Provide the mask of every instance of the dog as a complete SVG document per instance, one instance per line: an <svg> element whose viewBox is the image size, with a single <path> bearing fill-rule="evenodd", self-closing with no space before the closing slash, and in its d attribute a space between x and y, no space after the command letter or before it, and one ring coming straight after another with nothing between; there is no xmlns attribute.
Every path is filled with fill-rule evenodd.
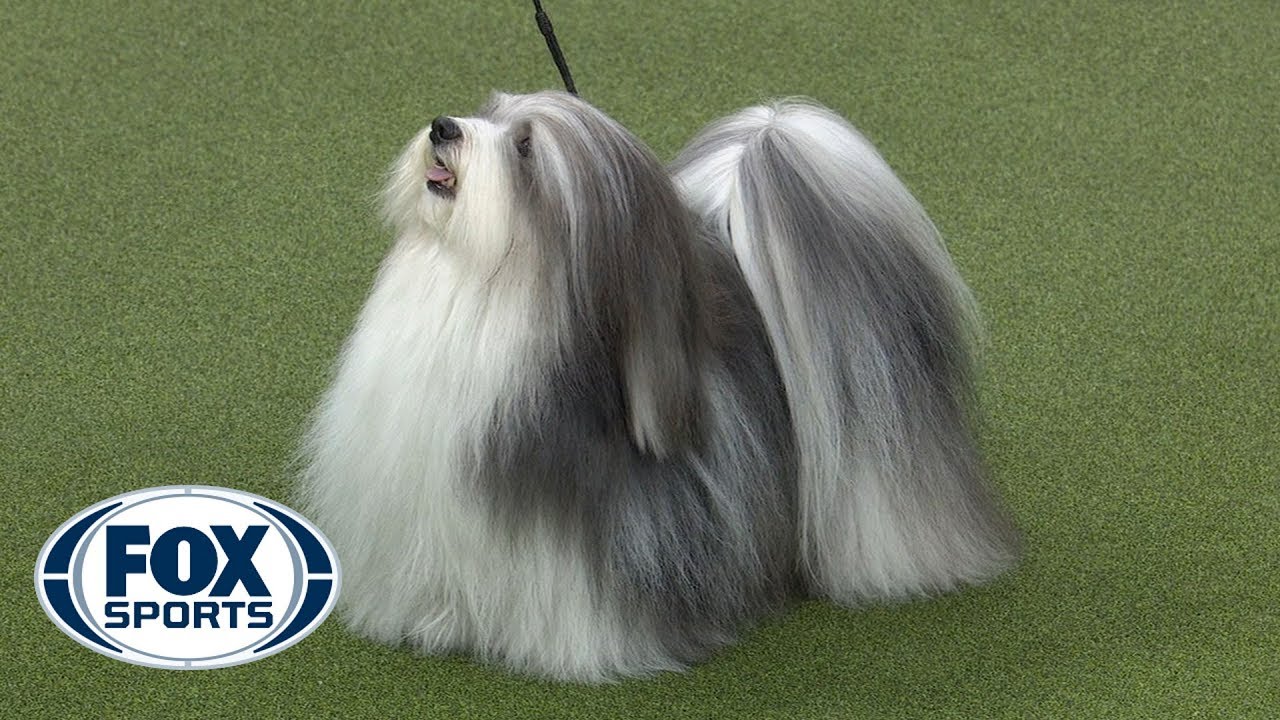
<svg viewBox="0 0 1280 720"><path fill-rule="evenodd" d="M302 445L301 504L335 546L344 570L341 614L357 635L434 654L461 653L524 673L581 683L683 669L731 642L753 622L806 595L850 606L929 595L988 580L1016 562L1019 536L987 484L975 435L974 358L981 332L974 301L927 214L872 146L840 116L812 102L791 100L744 110L707 127L667 169L639 139L600 110L569 93L543 92L526 95L498 94L472 118L437 117L413 139L390 170L384 215L396 234Z"/></svg>

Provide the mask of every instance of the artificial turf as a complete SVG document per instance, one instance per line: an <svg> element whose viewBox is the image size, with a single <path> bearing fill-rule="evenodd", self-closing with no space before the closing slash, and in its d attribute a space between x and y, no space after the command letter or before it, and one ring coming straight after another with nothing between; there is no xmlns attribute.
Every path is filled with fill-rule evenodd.
<svg viewBox="0 0 1280 720"><path fill-rule="evenodd" d="M620 119L667 158L709 119L772 95L808 94L843 112L871 137L932 214L982 305L991 330L985 357L983 442L997 483L1026 535L1028 553L1020 568L993 585L906 606L850 611L812 601L762 625L732 649L688 673L601 687L565 686L511 676L461 659L424 658L350 637L335 619L285 653L232 669L184 672L139 668L96 655L62 635L40 610L31 580L37 552L49 533L83 506L127 490L176 482L223 485L288 500L290 453L387 243L373 202L385 167L411 135L437 113L472 111L493 88L533 91L559 82L524 1L403 3L24 3L7 5L0 28L0 401L0 528L0 713L26 719L88 717L734 717L749 718L1280 717L1280 37L1280 6L1272 1L1211 3L773 2L547 2L583 95Z"/></svg>

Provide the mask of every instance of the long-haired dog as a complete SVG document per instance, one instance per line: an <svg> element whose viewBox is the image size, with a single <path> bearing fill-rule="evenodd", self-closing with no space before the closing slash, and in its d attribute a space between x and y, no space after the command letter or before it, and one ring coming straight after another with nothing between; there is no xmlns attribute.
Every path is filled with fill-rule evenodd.
<svg viewBox="0 0 1280 720"><path fill-rule="evenodd" d="M973 349L978 329L974 303L926 213L867 141L833 112L801 101L748 109L706 128L668 169L623 126L574 96L553 92L498 96L474 118L438 118L413 139L392 170L384 205L397 237L340 358L304 447L303 505L333 543L344 565L344 618L359 635L435 653L464 652L525 672L582 682L675 669L705 657L790 597L807 593L850 605L930 594L989 579L1015 561L1016 535L986 487L973 431Z"/></svg>

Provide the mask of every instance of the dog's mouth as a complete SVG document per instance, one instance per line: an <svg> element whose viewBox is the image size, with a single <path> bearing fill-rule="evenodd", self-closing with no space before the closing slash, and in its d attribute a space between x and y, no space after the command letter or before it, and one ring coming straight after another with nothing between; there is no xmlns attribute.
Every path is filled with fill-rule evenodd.
<svg viewBox="0 0 1280 720"><path fill-rule="evenodd" d="M433 156L434 164L428 168L425 174L428 189L441 197L452 198L456 193L456 177L453 171L437 156Z"/></svg>

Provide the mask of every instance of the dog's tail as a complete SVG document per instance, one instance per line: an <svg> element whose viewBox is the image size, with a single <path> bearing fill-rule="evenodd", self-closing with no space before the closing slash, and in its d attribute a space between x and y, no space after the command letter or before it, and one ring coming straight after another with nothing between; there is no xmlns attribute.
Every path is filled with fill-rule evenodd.
<svg viewBox="0 0 1280 720"><path fill-rule="evenodd" d="M975 304L927 214L867 140L832 111L807 102L785 101L770 107L751 107L706 128L676 160L674 171L687 201L734 251L766 323L788 396L800 454L799 529L803 568L815 591L843 603L900 598L983 581L1009 567L1017 559L1017 535L983 480L984 468L974 437L974 362L981 331Z"/></svg>

